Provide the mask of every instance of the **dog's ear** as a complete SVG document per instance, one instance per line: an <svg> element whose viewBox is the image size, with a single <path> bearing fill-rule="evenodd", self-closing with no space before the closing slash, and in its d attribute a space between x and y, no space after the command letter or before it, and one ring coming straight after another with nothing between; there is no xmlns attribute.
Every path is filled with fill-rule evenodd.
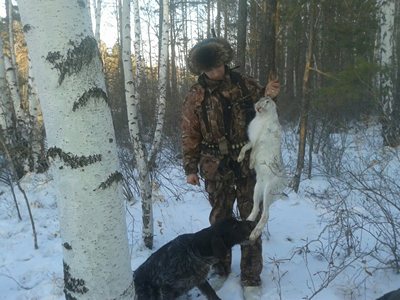
<svg viewBox="0 0 400 300"><path fill-rule="evenodd" d="M217 236L215 237L213 237L211 241L211 245L213 253L213 256L219 259L224 259L227 254L229 249L226 246L222 238Z"/></svg>

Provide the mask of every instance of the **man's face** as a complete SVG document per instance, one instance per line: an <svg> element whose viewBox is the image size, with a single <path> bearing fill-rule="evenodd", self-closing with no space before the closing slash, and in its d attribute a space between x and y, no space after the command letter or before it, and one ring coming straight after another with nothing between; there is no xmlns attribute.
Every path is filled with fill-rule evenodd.
<svg viewBox="0 0 400 300"><path fill-rule="evenodd" d="M215 67L211 69L204 72L209 79L214 80L223 80L225 75L225 67L224 65L220 65L222 66Z"/></svg>

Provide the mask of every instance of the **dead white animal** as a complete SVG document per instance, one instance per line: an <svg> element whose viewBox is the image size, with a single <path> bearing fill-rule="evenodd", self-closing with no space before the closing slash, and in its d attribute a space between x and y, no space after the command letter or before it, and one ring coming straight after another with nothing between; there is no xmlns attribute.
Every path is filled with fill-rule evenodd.
<svg viewBox="0 0 400 300"><path fill-rule="evenodd" d="M253 196L253 206L252 211L246 220L253 221L257 218L259 213L261 200L263 204L263 210L259 221L249 237L253 241L259 237L268 221L269 215L269 207L274 201L281 197L283 190L287 184L282 158L281 147L281 126L278 119L277 111L275 102L270 97L263 97L255 104L256 116L250 123L248 127L248 132L249 142L242 148L238 158L239 163L243 160L246 152L251 149L250 160L250 168L255 169L256 173L256 183Z"/></svg>

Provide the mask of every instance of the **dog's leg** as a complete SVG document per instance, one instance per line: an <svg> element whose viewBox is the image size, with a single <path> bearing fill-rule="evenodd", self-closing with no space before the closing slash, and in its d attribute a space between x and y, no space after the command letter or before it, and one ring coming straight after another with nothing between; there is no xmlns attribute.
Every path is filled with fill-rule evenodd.
<svg viewBox="0 0 400 300"><path fill-rule="evenodd" d="M221 298L219 298L215 291L210 285L206 279L205 281L200 284L197 286L200 291L205 295L208 300L221 300Z"/></svg>
<svg viewBox="0 0 400 300"><path fill-rule="evenodd" d="M271 204L272 200L272 196L270 193L270 188L269 184L267 185L266 185L263 191L263 209L261 217L255 228L253 230L251 234L249 239L254 242L262 233L268 221L269 217L269 207Z"/></svg>
<svg viewBox="0 0 400 300"><path fill-rule="evenodd" d="M250 214L247 218L248 221L255 221L258 215L259 211L259 207L262 197L262 183L258 181L257 181L254 188L253 197L253 205L252 210Z"/></svg>
<svg viewBox="0 0 400 300"><path fill-rule="evenodd" d="M242 147L238 157L237 160L239 162L243 161L244 157L245 157L245 153L252 148L251 142L249 142Z"/></svg>

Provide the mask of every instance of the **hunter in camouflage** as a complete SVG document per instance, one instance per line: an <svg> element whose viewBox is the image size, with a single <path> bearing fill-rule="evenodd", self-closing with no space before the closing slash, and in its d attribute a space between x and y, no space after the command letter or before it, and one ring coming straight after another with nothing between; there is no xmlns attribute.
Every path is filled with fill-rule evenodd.
<svg viewBox="0 0 400 300"><path fill-rule="evenodd" d="M227 216L232 216L234 203L236 201L241 218L245 219L250 214L253 203L253 193L255 182L255 172L249 169L249 151L246 157L241 163L237 163L237 157L242 147L247 141L247 126L255 114L253 104L265 94L269 96L276 97L279 92L279 81L270 81L266 88L262 88L254 79L240 74L230 69L227 65L232 60L233 52L228 42L219 38L210 38L198 43L190 52L188 60L189 69L195 74L199 75L197 83L192 86L186 97L183 105L182 120L182 144L184 169L187 176L187 182L191 184L199 184L198 174L204 179L206 188L212 208L209 218L211 224ZM245 299L260 299L252 294L246 296L246 287L259 288L261 284L260 276L263 266L261 237L252 245L241 246L241 281L244 288ZM213 270L225 279L231 270L231 254L225 260L215 265Z"/></svg>

